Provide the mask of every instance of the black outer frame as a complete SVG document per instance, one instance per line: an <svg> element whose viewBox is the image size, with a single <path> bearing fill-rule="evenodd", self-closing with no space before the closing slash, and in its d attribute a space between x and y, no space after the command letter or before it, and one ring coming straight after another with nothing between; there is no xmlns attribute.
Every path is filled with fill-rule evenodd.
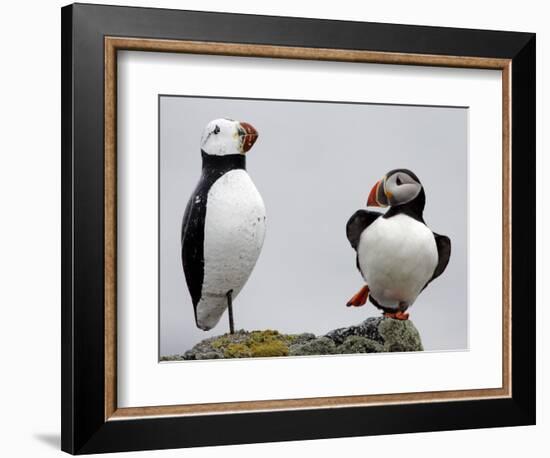
<svg viewBox="0 0 550 458"><path fill-rule="evenodd" d="M62 7L62 372L62 450L74 454L341 437L536 424L535 314L522 312L520 307L535 305L535 200L521 197L535 195L535 34L525 33L338 21L79 4ZM248 413L106 421L104 416L104 44L104 36L113 36L293 46L512 59L512 337L512 398L503 399Z"/></svg>

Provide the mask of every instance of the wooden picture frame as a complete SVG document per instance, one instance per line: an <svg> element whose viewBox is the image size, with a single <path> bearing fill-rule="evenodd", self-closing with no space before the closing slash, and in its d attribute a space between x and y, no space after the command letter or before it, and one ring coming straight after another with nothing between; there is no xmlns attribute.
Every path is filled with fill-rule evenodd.
<svg viewBox="0 0 550 458"><path fill-rule="evenodd" d="M524 199L535 194L535 34L227 14L75 4L62 8L62 391L62 449L73 454L380 434L535 424L535 314L523 309L535 304L535 199ZM502 71L503 245L503 268L502 387L490 389L257 401L226 403L118 408L116 397L116 242L117 238L116 211L116 123L117 51L126 50L293 59L495 69ZM522 209L514 214L514 204Z"/></svg>

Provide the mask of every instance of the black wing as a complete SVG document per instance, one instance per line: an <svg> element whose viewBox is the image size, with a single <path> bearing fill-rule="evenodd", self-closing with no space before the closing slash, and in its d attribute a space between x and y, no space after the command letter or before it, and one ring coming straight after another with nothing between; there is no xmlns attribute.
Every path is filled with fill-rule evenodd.
<svg viewBox="0 0 550 458"><path fill-rule="evenodd" d="M182 223L181 234L181 252L183 269L194 307L198 304L201 297L204 274L204 229L206 216L208 193L214 183L223 175L234 168L236 159L242 161L242 155L232 155L240 157L220 156L223 160L222 166L212 167L208 170L203 169L198 183L187 204Z"/></svg>
<svg viewBox="0 0 550 458"><path fill-rule="evenodd" d="M449 262L451 253L451 241L448 236L441 235L434 233L434 237L435 239L438 252L438 263L434 271L434 273L428 284L436 278L440 276L445 270Z"/></svg>
<svg viewBox="0 0 550 458"><path fill-rule="evenodd" d="M202 190L198 187L196 191L192 194L187 204L182 223L181 234L181 252L182 264L189 292L195 307L199 301L201 296L204 274L204 226L206 214L206 206L207 192L201 192Z"/></svg>
<svg viewBox="0 0 550 458"><path fill-rule="evenodd" d="M353 249L357 250L361 234L369 225L382 215L381 213L364 210L357 210L351 217L348 221L346 227L346 234L349 241Z"/></svg>

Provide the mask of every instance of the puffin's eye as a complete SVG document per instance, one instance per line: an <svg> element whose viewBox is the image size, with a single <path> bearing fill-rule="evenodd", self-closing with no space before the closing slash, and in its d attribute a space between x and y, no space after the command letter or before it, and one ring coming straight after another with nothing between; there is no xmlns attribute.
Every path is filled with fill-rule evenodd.
<svg viewBox="0 0 550 458"><path fill-rule="evenodd" d="M220 131L220 129L218 125L216 125L213 131L213 134L218 134Z"/></svg>
<svg viewBox="0 0 550 458"><path fill-rule="evenodd" d="M400 179L399 174L396 178L396 182L397 186L400 186L402 184L402 180Z"/></svg>

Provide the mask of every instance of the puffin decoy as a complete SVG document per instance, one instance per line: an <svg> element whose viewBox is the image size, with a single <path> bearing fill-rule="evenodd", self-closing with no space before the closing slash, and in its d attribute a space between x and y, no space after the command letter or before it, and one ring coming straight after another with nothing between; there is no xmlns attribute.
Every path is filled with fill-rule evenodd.
<svg viewBox="0 0 550 458"><path fill-rule="evenodd" d="M228 309L230 333L234 333L233 302L250 276L262 249L266 227L266 212L263 200L247 171L245 154L251 149L258 137L256 129L250 124L227 119L215 119L206 126L201 137L202 171L198 184L188 200L183 218L181 232L181 254L183 269L194 309L195 321L198 328L207 331L216 326L224 312Z"/></svg>
<svg viewBox="0 0 550 458"><path fill-rule="evenodd" d="M368 196L367 207L390 207L384 214L367 210L359 210L352 215L346 226L347 237L356 254L356 265L366 283L347 303L347 306L363 306L369 297L372 304L381 309L386 317L406 321L410 315L406 312L426 286L445 271L451 255L451 242L449 237L432 232L424 222L423 215L426 199L424 188L416 175L408 169L396 169L389 172L374 185Z"/></svg>

